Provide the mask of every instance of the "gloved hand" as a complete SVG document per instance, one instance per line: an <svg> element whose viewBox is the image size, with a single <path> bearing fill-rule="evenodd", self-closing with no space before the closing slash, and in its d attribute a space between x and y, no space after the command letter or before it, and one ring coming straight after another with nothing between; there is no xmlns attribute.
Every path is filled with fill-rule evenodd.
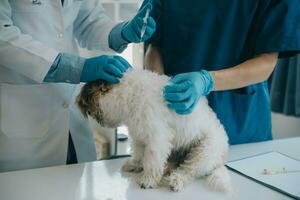
<svg viewBox="0 0 300 200"><path fill-rule="evenodd" d="M193 109L197 104L201 96L209 94L213 88L214 84L214 80L208 71L204 70L198 72L193 72L180 74L171 79L172 84L165 87L164 94L165 99L168 103L168 108L175 110L179 114L188 114L192 113Z"/></svg>
<svg viewBox="0 0 300 200"><path fill-rule="evenodd" d="M113 56L104 55L100 56L87 59L86 60L84 64L80 80L82 82L89 82L94 81L100 79L107 81L111 83L119 83L119 78L122 78L123 74L132 66L123 58L119 56Z"/></svg>
<svg viewBox="0 0 300 200"><path fill-rule="evenodd" d="M141 38L141 33L144 22L143 18L145 17L148 8L151 12L152 6L150 3L147 3L137 14L132 20L125 25L122 31L123 38L130 42L136 43L143 42L149 39L155 31L156 29L156 23L152 17L150 15L148 18L146 25L146 29L143 38Z"/></svg>

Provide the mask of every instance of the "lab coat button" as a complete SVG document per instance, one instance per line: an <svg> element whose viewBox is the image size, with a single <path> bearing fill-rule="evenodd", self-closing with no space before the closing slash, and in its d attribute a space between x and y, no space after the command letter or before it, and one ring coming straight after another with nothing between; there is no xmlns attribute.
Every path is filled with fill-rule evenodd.
<svg viewBox="0 0 300 200"><path fill-rule="evenodd" d="M64 109L65 107L65 109L69 107L69 104L66 102L65 101L62 105Z"/></svg>
<svg viewBox="0 0 300 200"><path fill-rule="evenodd" d="M59 39L60 38L63 38L64 37L63 33L62 33L58 34Z"/></svg>

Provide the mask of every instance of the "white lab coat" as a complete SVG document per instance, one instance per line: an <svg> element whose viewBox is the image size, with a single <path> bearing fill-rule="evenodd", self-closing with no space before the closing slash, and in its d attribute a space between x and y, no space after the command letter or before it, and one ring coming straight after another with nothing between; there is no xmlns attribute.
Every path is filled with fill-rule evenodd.
<svg viewBox="0 0 300 200"><path fill-rule="evenodd" d="M79 162L90 161L96 158L92 134L88 121L84 119L74 104L76 85L56 83L44 84L43 80L59 52L78 54L77 41L83 48L109 50L108 36L114 24L105 14L103 8L98 0L64 0L63 8L60 0L0 0L0 6L0 137L0 171L6 171L65 164L67 155L68 134L70 129L73 138Z"/></svg>

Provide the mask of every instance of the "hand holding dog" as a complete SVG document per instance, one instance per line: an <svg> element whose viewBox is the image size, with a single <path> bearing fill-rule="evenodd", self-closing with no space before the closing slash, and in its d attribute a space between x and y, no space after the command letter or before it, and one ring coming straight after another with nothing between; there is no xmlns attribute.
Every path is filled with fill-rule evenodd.
<svg viewBox="0 0 300 200"><path fill-rule="evenodd" d="M208 95L212 90L214 85L214 81L212 77L208 71L204 70L198 72L192 72L179 74L170 80L172 84L165 87L164 94L165 99L168 103L168 107L176 111L176 113L184 115L185 114L189 114L193 111L199 100L201 96Z"/></svg>
<svg viewBox="0 0 300 200"><path fill-rule="evenodd" d="M109 82L114 84L119 83L119 79L123 77L123 75L131 65L123 58L119 56L113 56L103 55L101 56L94 57L92 58L86 59L82 72L80 80L82 82L89 82L101 79Z"/></svg>

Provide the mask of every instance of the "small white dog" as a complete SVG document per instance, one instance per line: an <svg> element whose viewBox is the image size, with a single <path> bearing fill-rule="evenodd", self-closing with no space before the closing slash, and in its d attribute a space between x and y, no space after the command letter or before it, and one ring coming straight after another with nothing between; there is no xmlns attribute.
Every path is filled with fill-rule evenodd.
<svg viewBox="0 0 300 200"><path fill-rule="evenodd" d="M128 126L130 136L132 140L132 158L125 163L122 169L127 172L143 172L137 182L143 188L152 188L158 186L163 177L167 182L173 191L178 191L195 179L201 177L206 178L208 185L218 190L229 192L231 189L230 178L227 170L224 165L228 151L228 139L225 131L215 114L209 106L205 97L201 97L200 101L191 115L179 115L172 110L168 109L163 97L163 88L167 85L170 78L166 76L162 76L146 70L141 70L131 69L125 73L119 84L114 85L108 84L103 81L98 81L86 84L77 98L77 103L85 116L89 115L97 120L102 126L113 128L123 124Z"/></svg>

